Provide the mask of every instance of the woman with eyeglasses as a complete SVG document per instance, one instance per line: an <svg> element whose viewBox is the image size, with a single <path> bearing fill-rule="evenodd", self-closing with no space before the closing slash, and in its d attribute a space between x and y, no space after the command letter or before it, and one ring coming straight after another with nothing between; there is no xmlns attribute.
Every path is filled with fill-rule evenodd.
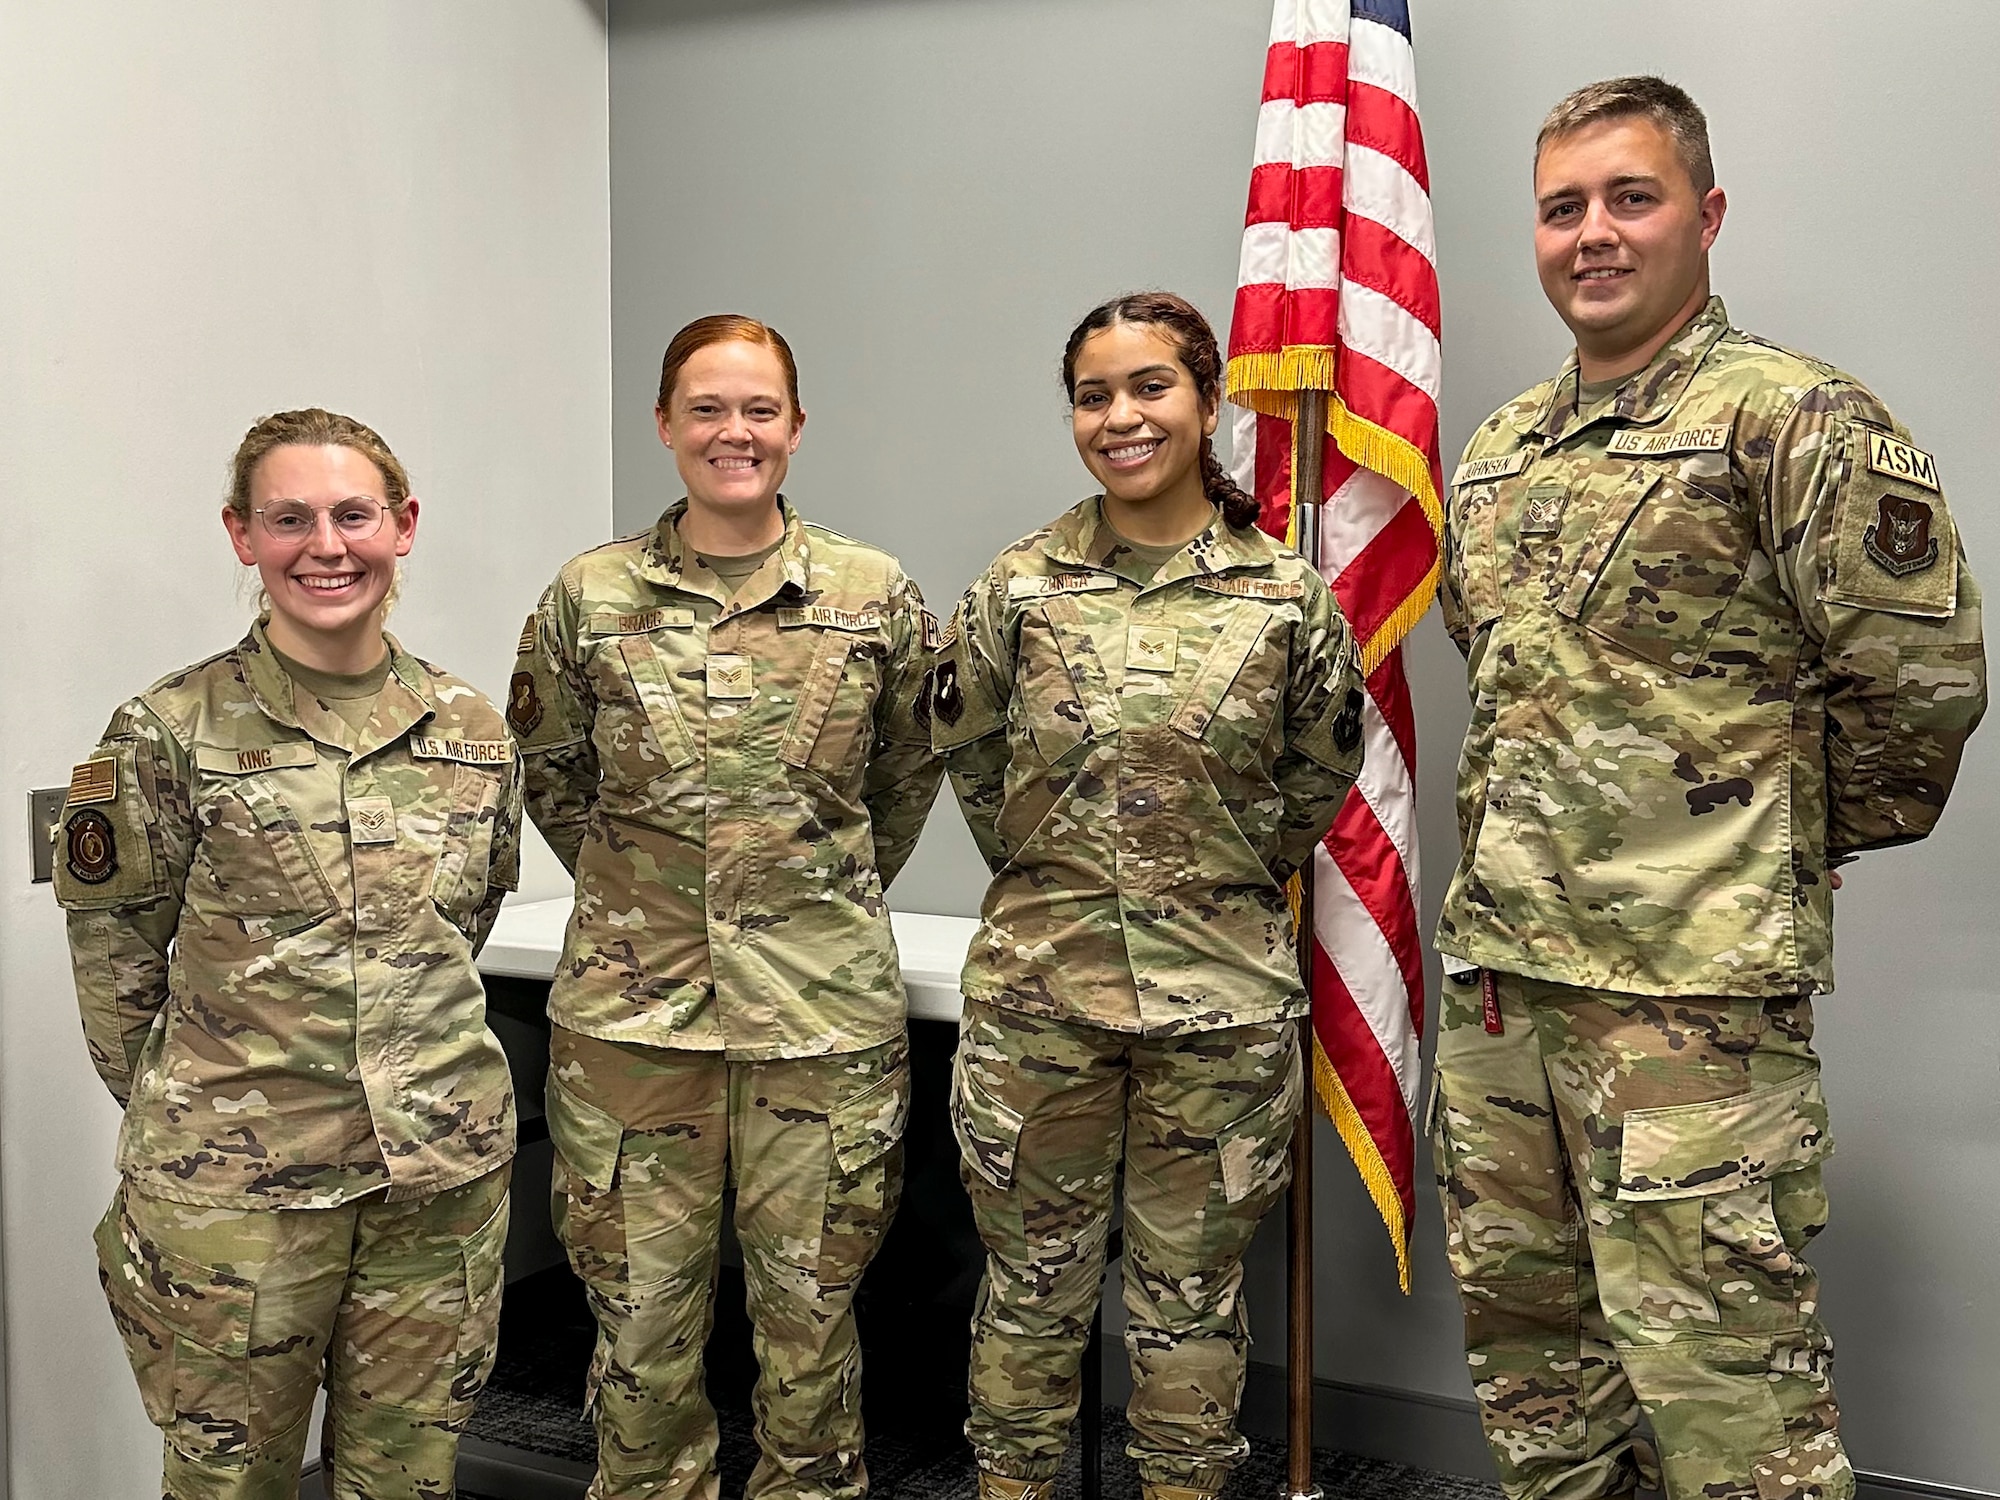
<svg viewBox="0 0 2000 1500"><path fill-rule="evenodd" d="M295 1496L315 1391L325 1383L324 1482L330 1497L408 1500L451 1494L459 1434L493 1364L515 1119L506 1061L486 1019L473 958L517 872L520 765L499 711L473 688L410 654L382 629L420 510L403 467L375 431L348 417L312 408L265 417L240 442L222 519L238 559L262 580L262 613L240 644L165 678L118 709L92 757L75 768L56 838L55 892L66 911L78 997L92 1063L125 1113L117 1154L121 1182L96 1235L101 1277L149 1417L165 1431L163 1492L183 1500Z"/></svg>

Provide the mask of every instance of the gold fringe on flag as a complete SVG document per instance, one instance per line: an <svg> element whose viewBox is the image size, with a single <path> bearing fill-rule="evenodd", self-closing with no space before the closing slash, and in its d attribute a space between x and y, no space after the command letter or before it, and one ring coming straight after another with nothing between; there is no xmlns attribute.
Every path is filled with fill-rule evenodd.
<svg viewBox="0 0 2000 1500"><path fill-rule="evenodd" d="M1233 403L1295 423L1299 390L1320 388L1329 392L1327 429L1346 458L1383 476L1418 499L1436 539L1442 540L1443 511L1427 457L1408 440L1350 411L1332 390L1336 352L1331 346L1289 346L1282 351L1239 355L1229 361L1226 391ZM1321 1109L1333 1123L1386 1227L1396 1255L1400 1288L1406 1296L1411 1290L1409 1239L1400 1193L1388 1166L1314 1029L1311 1052L1314 1093ZM1441 558L1435 557L1422 581L1360 647L1363 676L1371 674L1402 642L1432 605L1440 577ZM1286 893L1295 935L1305 924L1300 881L1296 875L1287 884ZM1287 543L1297 543L1299 504L1294 491L1287 533Z"/></svg>
<svg viewBox="0 0 2000 1500"><path fill-rule="evenodd" d="M1316 1092L1322 1108L1331 1118L1388 1230L1397 1259L1400 1290L1407 1296L1411 1290L1409 1236L1398 1187L1357 1109L1315 1033L1312 1062Z"/></svg>

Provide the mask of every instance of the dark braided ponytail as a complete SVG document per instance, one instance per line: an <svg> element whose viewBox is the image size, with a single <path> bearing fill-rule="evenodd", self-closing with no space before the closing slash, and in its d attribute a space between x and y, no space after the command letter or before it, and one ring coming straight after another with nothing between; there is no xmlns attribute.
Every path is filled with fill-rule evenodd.
<svg viewBox="0 0 2000 1500"><path fill-rule="evenodd" d="M1155 291L1130 294L1107 300L1087 314L1069 335L1061 370L1066 393L1073 403L1075 396L1075 367L1082 346L1091 335L1117 324L1145 324L1165 328L1173 338L1178 358L1194 380L1201 400L1219 407L1222 397L1223 362L1216 337L1209 323L1193 305L1175 294ZM1241 530L1255 526L1261 511L1256 500L1237 485L1222 466L1210 438L1203 437L1200 454L1202 489L1230 527Z"/></svg>

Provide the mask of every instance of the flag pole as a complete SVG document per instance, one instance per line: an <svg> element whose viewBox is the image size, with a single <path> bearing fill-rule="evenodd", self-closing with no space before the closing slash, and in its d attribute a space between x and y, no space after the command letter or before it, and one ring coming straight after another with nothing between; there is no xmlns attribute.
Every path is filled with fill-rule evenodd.
<svg viewBox="0 0 2000 1500"><path fill-rule="evenodd" d="M1312 1147L1316 1111L1312 1084L1313 1032L1313 860L1309 858L1299 869L1299 918L1296 936L1302 981L1308 998L1308 1013L1300 1023L1307 1087L1290 1146L1291 1174L1288 1202L1288 1500L1323 1500L1323 1491L1313 1484L1313 1206ZM1299 390L1293 428L1292 483L1297 549L1317 571L1320 564L1319 536L1329 396L1325 390Z"/></svg>

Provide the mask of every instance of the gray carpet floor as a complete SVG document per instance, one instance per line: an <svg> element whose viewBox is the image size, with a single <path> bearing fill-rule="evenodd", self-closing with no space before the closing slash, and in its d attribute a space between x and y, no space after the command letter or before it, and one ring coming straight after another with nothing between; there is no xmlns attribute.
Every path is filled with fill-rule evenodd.
<svg viewBox="0 0 2000 1500"><path fill-rule="evenodd" d="M499 1361L469 1429L474 1438L520 1453L589 1466L595 1459L594 1434L581 1408L583 1375L595 1334L577 1284L563 1268L532 1279L542 1284L520 1295L512 1288L505 1308ZM941 1378L936 1357L915 1347L923 1329L891 1327L886 1312L864 1308L863 1339L880 1351L870 1356L864 1401L871 1494L884 1500L971 1500L976 1489L970 1452L960 1432L964 1414L962 1352L954 1378ZM722 1494L740 1497L756 1457L748 1398L756 1372L737 1295L718 1299L717 1328L709 1348L708 1385L719 1415ZM1324 1450L1315 1454L1315 1479L1330 1500L1494 1500L1500 1493L1494 1485ZM1286 1466L1282 1442L1252 1440L1252 1455L1230 1480L1230 1500L1274 1500L1282 1491ZM1102 1493L1106 1500L1137 1500L1137 1473L1124 1451L1128 1433L1121 1410L1105 1409L1102 1444ZM1080 1494L1081 1442L1073 1435L1058 1494L1072 1500ZM517 1500L467 1491L460 1500Z"/></svg>

